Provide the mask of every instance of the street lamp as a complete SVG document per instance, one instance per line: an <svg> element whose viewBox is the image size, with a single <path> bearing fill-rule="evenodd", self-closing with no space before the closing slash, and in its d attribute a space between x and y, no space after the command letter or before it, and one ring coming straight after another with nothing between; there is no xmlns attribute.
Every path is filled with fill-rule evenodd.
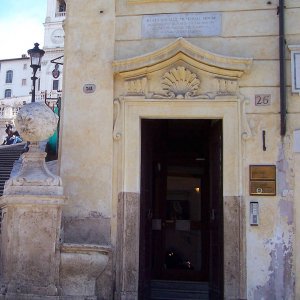
<svg viewBox="0 0 300 300"><path fill-rule="evenodd" d="M37 71L41 66L41 60L45 52L41 49L39 49L39 45L40 44L36 43L34 44L34 48L30 49L27 51L29 55L31 60L31 64L30 66L33 70L33 77L31 77L32 81L33 81L32 96L31 102L35 102L35 86L37 77L35 76Z"/></svg>

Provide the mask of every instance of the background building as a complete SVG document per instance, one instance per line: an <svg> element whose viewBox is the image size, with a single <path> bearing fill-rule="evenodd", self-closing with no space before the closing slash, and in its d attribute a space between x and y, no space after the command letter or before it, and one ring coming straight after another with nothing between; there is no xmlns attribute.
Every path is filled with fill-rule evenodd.
<svg viewBox="0 0 300 300"><path fill-rule="evenodd" d="M64 34L62 27L63 20L65 20L66 6L64 1L48 0L46 16L44 25L45 29L44 42L44 48L45 54L43 58L41 70L37 74L38 79L36 86L36 101L44 101L49 98L48 102L50 101L52 107L61 95L63 71L63 56ZM0 105L1 109L0 114L0 138L2 141L5 136L5 123L12 123L18 110L23 104L31 101L32 71L30 67L30 60L26 53L20 58L15 58L0 60ZM24 48L24 53L28 50Z"/></svg>

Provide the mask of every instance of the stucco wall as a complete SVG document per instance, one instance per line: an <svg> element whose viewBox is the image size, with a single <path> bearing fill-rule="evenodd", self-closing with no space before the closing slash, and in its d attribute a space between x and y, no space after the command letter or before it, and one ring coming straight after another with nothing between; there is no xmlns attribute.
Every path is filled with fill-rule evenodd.
<svg viewBox="0 0 300 300"><path fill-rule="evenodd" d="M64 99L62 107L61 139L60 152L61 168L60 172L65 183L67 196L70 200L64 211L64 215L68 224L72 223L74 228L66 226L65 239L74 239L71 230L77 231L78 235L74 235L79 241L83 238L87 242L110 243L110 231L109 227L111 214L112 182L112 139L113 89L113 76L111 63L114 58L113 50L114 46L114 5L112 1L89 1L89 5L81 1L68 1L67 5L68 9L66 22L64 27L66 35L65 44L65 56L64 67L66 68L64 86ZM97 90L92 94L84 94L83 89L85 84L95 84ZM81 239L80 229L85 231ZM104 13L100 13L102 9Z"/></svg>
<svg viewBox="0 0 300 300"><path fill-rule="evenodd" d="M233 186L239 184L238 192L229 196L239 196L241 207L245 207L245 216L241 221L246 233L241 239L245 239L245 249L241 247L246 260L246 291L239 294L250 299L296 299L300 297L300 289L298 283L294 289L296 276L300 263L297 256L299 241L295 239L297 231L295 220L299 219L299 208L296 199L300 196L299 188L296 184L299 173L298 155L293 152L293 131L299 127L300 96L291 94L290 62L288 49L286 62L287 78L287 132L285 137L280 137L280 113L278 29L277 1L245 1L239 0L223 1L219 0L207 1L136 1L131 4L124 0L109 1L105 0L90 0L88 5L79 0L68 0L67 5L67 18L64 25L65 31L64 99L62 113L60 155L60 170L69 202L64 210L65 226L65 238L75 241L106 243L116 243L117 235L118 192L138 192L134 190L119 190L125 186L124 182L134 182L136 178L123 178L122 156L127 154L119 147L113 148L113 136L114 114L113 99L120 96L121 79L116 76L114 82L112 61L139 56L162 48L175 40L170 38L162 39L144 39L141 30L142 16L149 14L191 12L220 12L222 17L222 28L220 36L186 38L193 45L223 56L253 58L251 69L239 79L239 92L240 98L247 100L246 113L241 115L241 124L247 124L249 131L245 141L239 136L240 149L239 166L239 183L231 182ZM277 195L271 197L249 196L249 166L253 164L263 164L276 165L277 173ZM300 10L297 0L286 1L286 44L300 44ZM260 209L259 226L249 226L249 201L258 201ZM271 94L271 102L270 106L255 106L255 98L256 94ZM96 89L94 93L87 94L82 91L85 84L95 84ZM266 151L262 150L262 130L266 131ZM128 162L128 167L135 165ZM137 159L129 153L133 160ZM120 138L126 140L126 135Z"/></svg>

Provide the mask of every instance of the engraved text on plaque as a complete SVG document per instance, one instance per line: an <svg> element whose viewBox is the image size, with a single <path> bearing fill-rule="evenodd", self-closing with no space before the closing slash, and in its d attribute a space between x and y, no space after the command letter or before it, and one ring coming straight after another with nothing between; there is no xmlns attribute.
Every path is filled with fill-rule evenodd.
<svg viewBox="0 0 300 300"><path fill-rule="evenodd" d="M220 35L222 27L221 24L221 13L181 13L179 14L169 14L147 15L143 16L142 23L142 38L156 38L179 37L213 36Z"/></svg>

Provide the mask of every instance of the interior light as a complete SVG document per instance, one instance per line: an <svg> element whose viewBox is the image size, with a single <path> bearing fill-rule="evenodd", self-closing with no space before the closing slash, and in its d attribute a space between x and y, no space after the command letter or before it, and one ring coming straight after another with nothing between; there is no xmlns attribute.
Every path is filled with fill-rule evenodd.
<svg viewBox="0 0 300 300"><path fill-rule="evenodd" d="M200 187L195 187L195 192L200 193Z"/></svg>

